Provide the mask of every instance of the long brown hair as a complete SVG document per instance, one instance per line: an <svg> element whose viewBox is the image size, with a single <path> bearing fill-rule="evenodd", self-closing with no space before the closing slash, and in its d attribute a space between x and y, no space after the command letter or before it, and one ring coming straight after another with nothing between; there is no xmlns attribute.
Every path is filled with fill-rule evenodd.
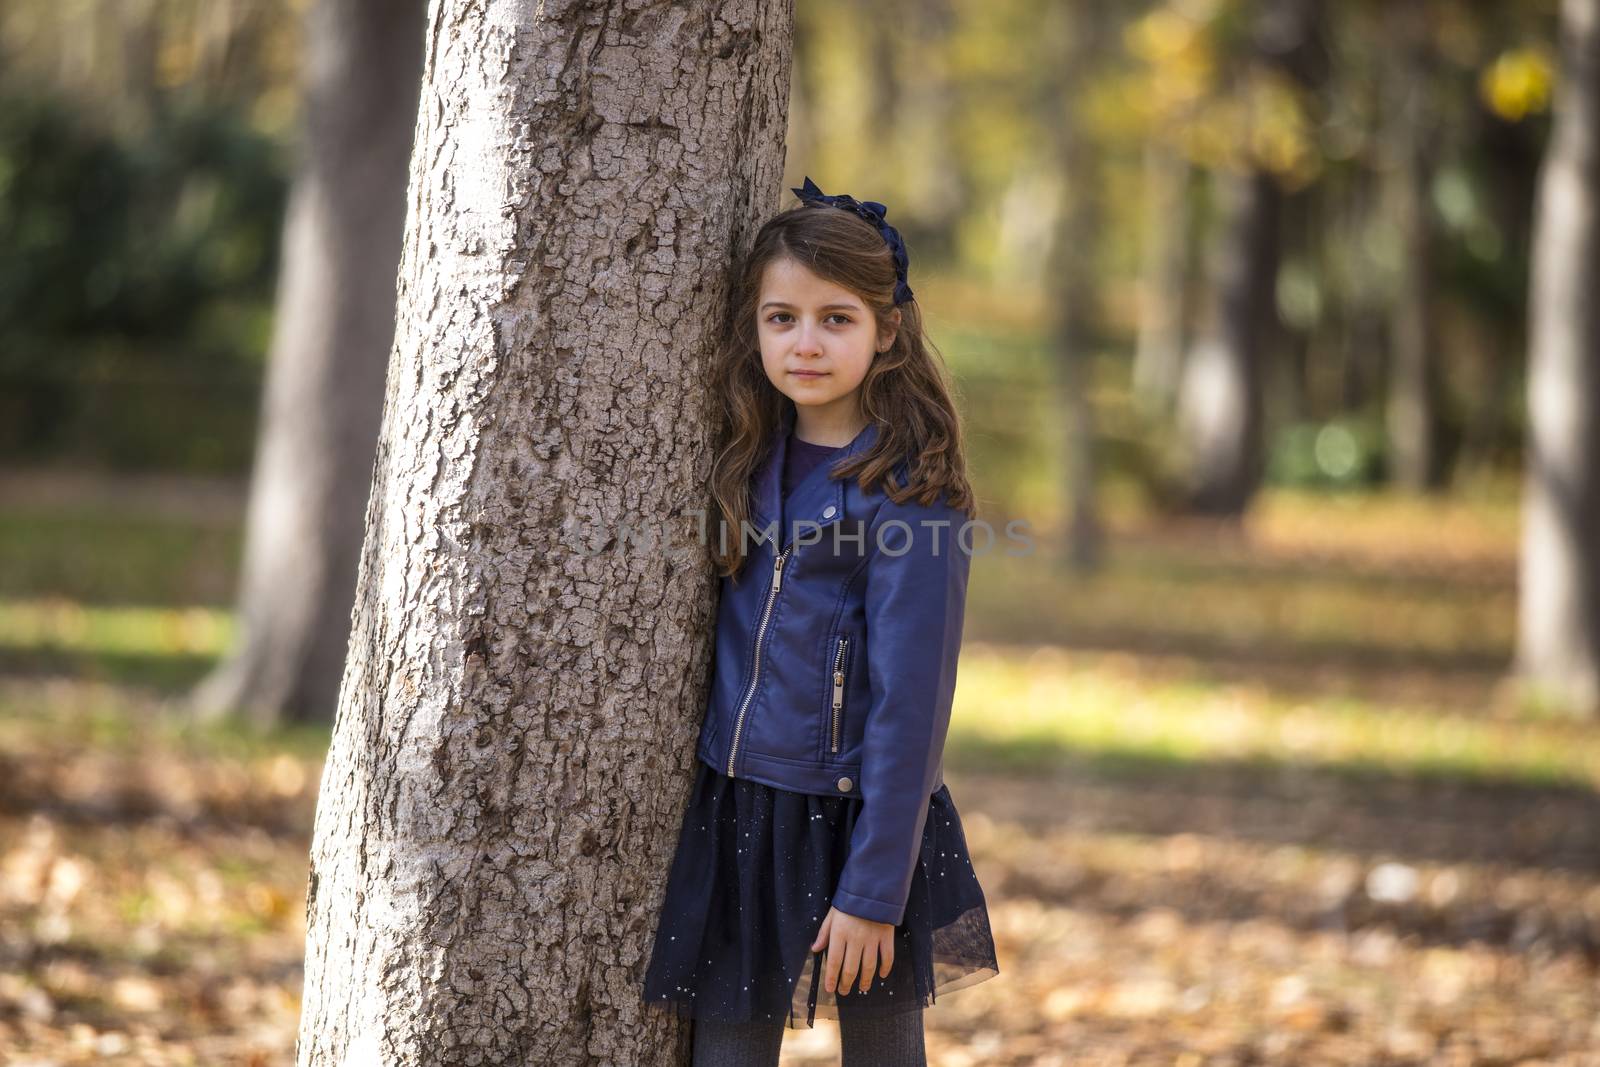
<svg viewBox="0 0 1600 1067"><path fill-rule="evenodd" d="M902 317L897 328L893 324L895 273L891 250L872 224L851 213L826 205L797 204L770 218L758 232L734 282L731 325L716 355L716 376L725 432L710 475L712 494L728 537L711 537L713 558L721 575L734 575L744 562L751 478L761 462L790 401L769 381L762 365L757 322L761 284L767 265L786 258L859 296L875 318L877 337L895 328L895 340L887 350L875 353L861 387L861 412L878 427L874 445L837 463L830 475L837 478L856 477L863 491L878 485L897 504L912 498L929 505L944 495L950 505L973 519L977 506L967 477L960 418L955 404L953 386L942 357L925 335L923 320L915 298L898 305ZM897 485L892 472L901 460L908 460L909 483Z"/></svg>

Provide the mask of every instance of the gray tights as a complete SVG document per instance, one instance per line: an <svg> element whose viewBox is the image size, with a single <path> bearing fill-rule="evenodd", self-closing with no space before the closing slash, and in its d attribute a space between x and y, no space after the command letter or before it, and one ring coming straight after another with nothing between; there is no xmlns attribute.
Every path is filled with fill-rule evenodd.
<svg viewBox="0 0 1600 1067"><path fill-rule="evenodd" d="M902 1014L839 1018L842 1067L926 1067L922 1007ZM731 1022L696 1019L693 1025L693 1067L777 1067L784 1029L783 1018L771 1021Z"/></svg>

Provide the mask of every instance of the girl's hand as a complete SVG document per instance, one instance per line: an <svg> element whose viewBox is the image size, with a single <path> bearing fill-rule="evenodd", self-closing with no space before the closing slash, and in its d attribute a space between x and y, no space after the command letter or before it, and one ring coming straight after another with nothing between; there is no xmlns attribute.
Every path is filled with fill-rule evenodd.
<svg viewBox="0 0 1600 1067"><path fill-rule="evenodd" d="M887 923L877 922L846 913L831 907L810 947L813 952L826 951L823 970L825 987L828 992L835 992L836 984L843 985L836 995L845 996L859 974L859 990L866 993L877 972L887 978L893 961L894 925Z"/></svg>

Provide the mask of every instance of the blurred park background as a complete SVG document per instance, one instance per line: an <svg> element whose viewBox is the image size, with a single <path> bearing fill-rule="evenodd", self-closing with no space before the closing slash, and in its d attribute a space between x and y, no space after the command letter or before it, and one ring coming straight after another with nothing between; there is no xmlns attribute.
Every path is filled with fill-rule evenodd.
<svg viewBox="0 0 1600 1067"><path fill-rule="evenodd" d="M959 387L983 517L1026 520L1038 554L977 560L946 769L996 921L1003 973L929 1012L929 1058L937 1064L1575 1064L1600 1062L1600 725L1595 721L1600 353L1585 295L1595 296L1600 3L1466 0L798 0L786 180L886 202L912 253L912 282ZM377 368L323 423L376 429L404 204L392 194L365 224L393 230L287 282L294 185L372 180L337 150L390 117L409 139L421 67L422 5L326 0L7 0L0 14L0 1054L5 1063L290 1064L298 1018L307 852L375 437L306 428L268 402L269 367L299 365L298 384L357 380L303 370L307 359ZM339 270L362 272L391 303L353 325L314 327L306 277L334 279L327 304L360 302ZM1524 476L1541 429L1580 477L1551 510ZM268 481L281 502L303 483L325 486L305 526L250 519ZM786 1064L835 1063L837 1031L827 1022L787 1040ZM1540 227L1539 181L1566 144L1565 223ZM287 465L258 459L284 433L330 448ZM260 592L285 573L316 575L294 599ZM403 190L405 143L383 176ZM1530 538L1531 507L1555 525Z"/></svg>

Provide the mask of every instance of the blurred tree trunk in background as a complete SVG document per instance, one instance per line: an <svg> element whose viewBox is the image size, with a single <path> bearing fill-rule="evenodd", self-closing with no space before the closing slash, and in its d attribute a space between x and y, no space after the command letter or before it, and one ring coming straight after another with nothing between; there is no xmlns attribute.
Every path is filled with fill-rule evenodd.
<svg viewBox="0 0 1600 1067"><path fill-rule="evenodd" d="M116 7L111 18L95 20L84 28L89 35L106 34L109 28L114 42L102 52L116 55L120 66L121 95L118 100L118 107L142 116L150 115L159 80L158 71L161 41L154 0L123 0ZM205 53L207 59L213 58L211 53Z"/></svg>
<svg viewBox="0 0 1600 1067"><path fill-rule="evenodd" d="M156 136L163 107L190 90L211 109L238 104L244 111L259 105L296 64L294 57L303 35L286 28L294 25L292 12L304 6L304 0L237 0L199 4L184 0L11 0L0 9L0 70L16 79L7 89L67 93L86 114L98 114L148 137ZM271 126L271 119L257 119L262 126Z"/></svg>
<svg viewBox="0 0 1600 1067"><path fill-rule="evenodd" d="M1388 8L1394 56L1387 113L1389 215L1399 233L1399 278L1392 305L1390 359L1385 415L1390 480L1413 492L1439 489L1444 474L1439 445L1439 374L1433 290L1435 267L1431 199L1436 141L1431 28L1424 0L1404 0Z"/></svg>
<svg viewBox="0 0 1600 1067"><path fill-rule="evenodd" d="M1518 673L1532 697L1592 715L1600 712L1600 299L1600 42L1600 0L1562 0L1560 60L1552 131L1539 183L1530 296L1528 422L1520 580Z"/></svg>
<svg viewBox="0 0 1600 1067"><path fill-rule="evenodd" d="M802 178L819 170L819 146L822 142L818 125L823 119L816 68L819 34L813 22L824 14L818 8L801 6L796 9L792 31L793 51L788 133L786 139L786 175L799 175L791 180L786 177L785 188L801 185Z"/></svg>
<svg viewBox="0 0 1600 1067"><path fill-rule="evenodd" d="M1282 194L1274 174L1258 164L1242 174L1218 169L1213 176L1222 219L1210 263L1213 305L1202 337L1187 356L1179 388L1177 422L1186 466L1185 505L1191 511L1234 518L1242 516L1265 471L1264 411L1265 356L1271 342L1269 332L1277 320L1276 285L1279 264ZM1321 17L1321 0L1259 0L1252 35L1256 63L1304 84L1315 80L1315 60L1309 55Z"/></svg>
<svg viewBox="0 0 1600 1067"><path fill-rule="evenodd" d="M1131 381L1136 400L1151 414L1169 414L1177 390L1182 364L1186 321L1185 304L1190 256L1188 190L1191 169L1187 160L1153 136L1144 145L1144 228L1141 251L1138 331Z"/></svg>
<svg viewBox="0 0 1600 1067"><path fill-rule="evenodd" d="M1274 313L1274 287L1278 264L1278 216L1282 198L1274 177L1264 170L1241 175L1217 171L1212 174L1221 208L1221 226L1208 269L1215 287L1215 305L1207 334L1196 343L1184 361L1178 401L1178 425L1188 467L1187 507L1197 512L1238 517L1244 511L1262 476L1263 344L1267 318Z"/></svg>
<svg viewBox="0 0 1600 1067"><path fill-rule="evenodd" d="M899 121L911 166L901 178L914 211L900 230L910 249L925 264L953 264L957 262L957 239L962 213L972 204L957 127L958 99L964 87L954 79L951 55L956 18L950 0L920 0L909 23L901 29L912 60L902 65L905 77Z"/></svg>
<svg viewBox="0 0 1600 1067"><path fill-rule="evenodd" d="M1310 366L1322 323L1321 278L1315 278L1310 264L1319 257L1325 188L1318 184L1281 192L1277 216L1278 236L1275 307L1268 310L1261 343L1263 351L1272 353L1261 368L1265 411L1272 412L1280 423L1296 423L1314 416L1313 377Z"/></svg>
<svg viewBox="0 0 1600 1067"><path fill-rule="evenodd" d="M1382 377L1391 341L1387 310L1391 298L1373 254L1375 230L1384 227L1381 181L1373 167L1353 168L1347 193L1330 223L1348 241L1348 281L1342 306L1337 309L1341 360L1336 410L1361 412L1381 396Z"/></svg>
<svg viewBox="0 0 1600 1067"><path fill-rule="evenodd" d="M426 0L320 0L308 13L302 158L285 218L283 258L247 519L239 599L240 637L227 658L190 696L196 711L213 718L238 711L264 726L283 721L329 721L333 714L350 633L350 616L395 313L395 281L406 214L406 170L416 116Z"/></svg>
<svg viewBox="0 0 1600 1067"><path fill-rule="evenodd" d="M312 1065L683 1063L690 1029L669 1012L643 1011L638 986L687 793L708 680L716 585L692 510L706 508L712 450L723 427L709 379L729 302L730 263L780 202L790 67L791 7L767 2L537 5L517 0L434 0L397 297L399 312L369 503L350 653L318 799L308 892L307 951L298 1063Z"/></svg>
<svg viewBox="0 0 1600 1067"><path fill-rule="evenodd" d="M1102 0L1084 0L1054 13L1062 59L1045 83L1046 102L1043 119L1061 178L1062 197L1045 277L1055 296L1046 302L1054 309L1052 328L1060 404L1066 428L1063 456L1065 498L1068 507L1067 558L1074 570L1087 573L1101 562L1103 534L1096 501L1095 427L1092 400L1093 365L1097 326L1098 243L1097 146L1093 143L1083 109L1096 69L1095 58L1103 54L1106 16Z"/></svg>
<svg viewBox="0 0 1600 1067"><path fill-rule="evenodd" d="M868 34L867 51L870 62L868 85L869 99L865 102L872 119L870 125L877 135L883 151L891 158L901 158L903 153L902 104L902 81L897 60L903 38L913 21L921 17L918 11L906 9L911 0L872 0L870 15L865 21Z"/></svg>

